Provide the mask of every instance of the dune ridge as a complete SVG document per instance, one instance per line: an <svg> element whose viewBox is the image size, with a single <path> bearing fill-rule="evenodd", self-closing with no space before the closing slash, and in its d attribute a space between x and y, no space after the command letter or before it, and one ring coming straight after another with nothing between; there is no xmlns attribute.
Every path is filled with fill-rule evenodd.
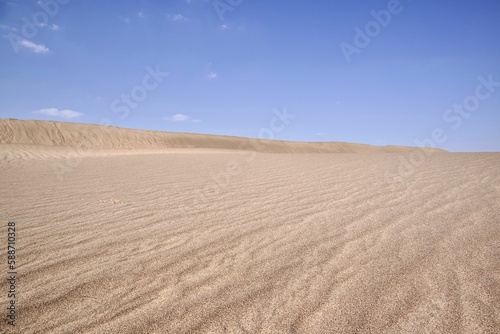
<svg viewBox="0 0 500 334"><path fill-rule="evenodd" d="M139 130L99 125L49 121L6 119L0 119L0 144L21 144L75 147L90 149L182 149L190 148L232 150L248 150L265 153L402 153L420 149L436 152L447 152L440 149L423 148L399 146L376 146L364 144L337 142L296 142L277 140L270 140L229 136Z"/></svg>

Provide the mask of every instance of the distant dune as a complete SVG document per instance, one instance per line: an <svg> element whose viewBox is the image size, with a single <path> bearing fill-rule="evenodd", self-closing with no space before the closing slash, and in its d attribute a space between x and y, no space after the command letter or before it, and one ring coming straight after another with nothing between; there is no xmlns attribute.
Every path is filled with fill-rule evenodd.
<svg viewBox="0 0 500 334"><path fill-rule="evenodd" d="M398 146L375 146L363 144L336 142L296 142L276 140L266 140L229 136L211 135L138 130L107 126L63 122L28 120L6 119L0 119L0 144L31 144L55 146L80 147L88 149L169 149L190 148L232 150L249 150L266 153L403 153L422 148ZM443 150L435 149L436 152L446 152Z"/></svg>

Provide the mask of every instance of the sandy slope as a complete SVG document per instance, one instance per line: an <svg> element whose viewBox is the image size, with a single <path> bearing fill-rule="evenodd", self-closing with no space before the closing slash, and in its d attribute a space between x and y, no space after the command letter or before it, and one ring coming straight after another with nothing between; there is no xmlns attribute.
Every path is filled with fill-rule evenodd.
<svg viewBox="0 0 500 334"><path fill-rule="evenodd" d="M419 167L409 171L400 166L407 154L271 154L231 151L137 151L89 150L66 159L67 148L26 145L0 145L1 241L5 241L7 220L16 220L18 239L18 333L498 333L500 315L500 154L429 154ZM0 305L6 305L7 282L0 280ZM67 167L62 174L57 174L61 164ZM2 258L1 272L6 273L6 264ZM0 333L7 329L2 321Z"/></svg>
<svg viewBox="0 0 500 334"><path fill-rule="evenodd" d="M261 140L238 137L152 131L137 130L106 126L72 123L44 121L5 119L0 119L0 144L28 144L75 147L81 150L90 149L155 149L196 148L234 150L251 150L268 153L353 153L408 152L415 149L411 147L393 146L378 147L369 145L337 142L327 143L311 143Z"/></svg>

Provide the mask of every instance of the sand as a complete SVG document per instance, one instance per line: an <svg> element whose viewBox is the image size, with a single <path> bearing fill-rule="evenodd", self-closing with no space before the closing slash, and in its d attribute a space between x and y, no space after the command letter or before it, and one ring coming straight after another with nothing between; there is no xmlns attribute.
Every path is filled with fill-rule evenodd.
<svg viewBox="0 0 500 334"><path fill-rule="evenodd" d="M1 120L0 158L1 260L2 278L7 276L6 251L7 221L16 221L17 277L17 318L14 330L5 323L8 284L5 278L0 281L1 332L26 333L499 333L500 314L500 153L445 153L394 147L390 149L357 144L329 143L319 147L350 152L322 154L311 144L283 142L261 144L261 152L235 149L242 138L146 132L113 128L117 132L105 138L101 127L66 123ZM86 149L76 142L87 135ZM407 165L419 157L418 165ZM60 132L50 132L58 126Z"/></svg>
<svg viewBox="0 0 500 334"><path fill-rule="evenodd" d="M228 150L249 150L266 153L393 153L414 151L415 147L391 146L374 146L370 145L338 142L324 143L310 143L273 140L253 139L239 137L212 135L138 130L107 126L61 122L25 120L7 119L0 119L0 144L29 144L53 146L61 146L77 148L82 151L86 149L175 149L184 148ZM426 149L433 152L445 152L438 149ZM265 139L268 132L264 131L262 135Z"/></svg>

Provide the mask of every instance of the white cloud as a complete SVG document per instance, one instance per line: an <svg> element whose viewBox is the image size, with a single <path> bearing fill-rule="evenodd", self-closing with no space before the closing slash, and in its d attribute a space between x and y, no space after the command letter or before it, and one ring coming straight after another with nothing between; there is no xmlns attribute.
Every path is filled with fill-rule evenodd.
<svg viewBox="0 0 500 334"><path fill-rule="evenodd" d="M316 136L321 136L319 137L324 136L326 135L326 134L322 132L318 132L317 134L316 132Z"/></svg>
<svg viewBox="0 0 500 334"><path fill-rule="evenodd" d="M225 30L229 28L230 27L226 24L222 24L220 27L220 30L224 31Z"/></svg>
<svg viewBox="0 0 500 334"><path fill-rule="evenodd" d="M214 79L217 78L217 73L212 71L213 72L208 73L207 77L210 79Z"/></svg>
<svg viewBox="0 0 500 334"><path fill-rule="evenodd" d="M144 17L146 16L144 12L140 11L137 13L138 17L142 18L146 18Z"/></svg>
<svg viewBox="0 0 500 334"><path fill-rule="evenodd" d="M188 19L181 14L167 14L167 18L173 22L178 22L185 21Z"/></svg>
<svg viewBox="0 0 500 334"><path fill-rule="evenodd" d="M33 112L33 113L38 114L42 114L48 116L53 116L60 117L68 119L69 118L73 118L82 116L85 114L68 109L66 109L60 110L56 108L47 108L45 109L41 109L34 111Z"/></svg>
<svg viewBox="0 0 500 334"><path fill-rule="evenodd" d="M57 24L53 24L48 28L53 31L57 31L60 30L60 26L57 25Z"/></svg>
<svg viewBox="0 0 500 334"><path fill-rule="evenodd" d="M26 48L36 53L46 53L50 51L45 45L41 44L37 44L25 39L22 40L18 42L18 46Z"/></svg>
<svg viewBox="0 0 500 334"><path fill-rule="evenodd" d="M175 115L168 117L164 117L164 120L175 122L201 122L201 120L200 119L196 119L190 116L183 114L175 114Z"/></svg>

